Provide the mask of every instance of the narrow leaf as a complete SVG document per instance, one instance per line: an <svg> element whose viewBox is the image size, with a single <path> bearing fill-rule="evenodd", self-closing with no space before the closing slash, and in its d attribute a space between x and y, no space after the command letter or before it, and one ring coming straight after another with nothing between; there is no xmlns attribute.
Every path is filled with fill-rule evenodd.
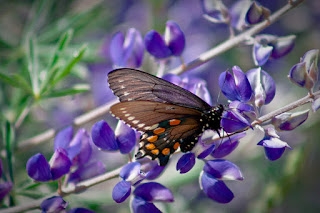
<svg viewBox="0 0 320 213"><path fill-rule="evenodd" d="M0 80L4 82L5 83L9 84L14 87L21 88L21 85L14 80L13 78L12 80L12 77L7 75L3 73L0 73Z"/></svg>
<svg viewBox="0 0 320 213"><path fill-rule="evenodd" d="M68 89L60 90L53 91L49 94L43 97L46 98L51 98L65 96L72 95L89 91L90 90L90 86L86 84L82 84L80 85L76 85L72 88Z"/></svg>

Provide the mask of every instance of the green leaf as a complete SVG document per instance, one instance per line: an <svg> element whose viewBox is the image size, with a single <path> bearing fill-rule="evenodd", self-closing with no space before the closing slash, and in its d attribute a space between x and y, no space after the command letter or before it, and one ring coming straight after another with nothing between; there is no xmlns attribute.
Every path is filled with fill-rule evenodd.
<svg viewBox="0 0 320 213"><path fill-rule="evenodd" d="M50 94L42 97L44 98L52 98L64 96L72 95L89 91L90 90L90 86L87 84L78 84L71 88L62 90L58 90L50 92Z"/></svg>
<svg viewBox="0 0 320 213"><path fill-rule="evenodd" d="M87 48L86 45L83 45L80 49L80 50L75 53L74 56L69 62L66 66L61 72L57 73L56 77L54 79L51 83L52 86L61 80L71 72L71 70L76 63L80 61L84 54Z"/></svg>
<svg viewBox="0 0 320 213"><path fill-rule="evenodd" d="M33 94L36 96L40 95L39 94L39 82L38 63L38 57L36 53L36 44L34 38L31 37L28 42L27 62L28 66L28 70L31 81Z"/></svg>
<svg viewBox="0 0 320 213"><path fill-rule="evenodd" d="M14 183L13 166L12 162L13 152L14 146L13 148L14 134L14 129L13 125L11 125L9 121L6 121L4 124L2 129L3 133L3 139L5 147L6 153L7 164L11 182Z"/></svg>
<svg viewBox="0 0 320 213"><path fill-rule="evenodd" d="M21 75L17 74L13 74L12 77L13 80L17 82L18 85L19 83L19 87L25 90L27 90L25 91L31 94L33 94L33 91L31 87L28 83Z"/></svg>
<svg viewBox="0 0 320 213"><path fill-rule="evenodd" d="M22 196L29 197L27 198L39 199L44 197L48 195L49 194L41 192L39 191L30 190L26 191L17 191L16 194Z"/></svg>
<svg viewBox="0 0 320 213"><path fill-rule="evenodd" d="M5 83L9 84L14 87L21 88L21 85L14 80L13 79L13 78L3 73L0 73L0 80L1 80Z"/></svg>

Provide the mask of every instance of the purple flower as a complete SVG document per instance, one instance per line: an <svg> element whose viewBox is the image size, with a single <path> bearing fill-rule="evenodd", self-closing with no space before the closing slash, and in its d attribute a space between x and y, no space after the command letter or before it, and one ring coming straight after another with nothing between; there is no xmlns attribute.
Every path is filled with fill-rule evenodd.
<svg viewBox="0 0 320 213"><path fill-rule="evenodd" d="M1 183L0 186L0 201L2 201L2 200L11 190L13 185L12 182L8 181L7 182Z"/></svg>
<svg viewBox="0 0 320 213"><path fill-rule="evenodd" d="M160 175L164 167L160 168L155 161L154 161L148 160L150 161L146 161L142 164L139 162L132 162L125 165L121 170L119 176L123 179L113 188L113 192L112 195L114 200L118 203L120 203L124 201L130 196L131 192L131 186L135 186L137 185L142 181L147 178L150 179L154 179Z"/></svg>
<svg viewBox="0 0 320 213"><path fill-rule="evenodd" d="M173 21L167 21L166 26L165 32L163 37L156 31L153 30L149 32L145 35L144 41L145 47L148 52L155 57L160 59L162 58L166 58L172 56L180 56L185 46L185 38L183 33L178 24Z"/></svg>
<svg viewBox="0 0 320 213"><path fill-rule="evenodd" d="M249 25L253 25L258 23L264 20L270 16L270 10L258 4L257 2L253 1L250 6L246 14L245 19L246 23Z"/></svg>
<svg viewBox="0 0 320 213"><path fill-rule="evenodd" d="M249 126L251 127L251 121L253 121L254 120L256 116L254 108L250 105L242 103L238 101L234 101L229 104L229 110L223 113L223 115L221 121L221 125L224 131L228 132L229 133L238 131L243 129Z"/></svg>
<svg viewBox="0 0 320 213"><path fill-rule="evenodd" d="M256 106L260 107L265 104L269 104L273 99L275 95L276 89L275 83L271 76L266 72L259 67L259 68L252 69L247 72L246 75L249 81L254 94L254 102Z"/></svg>
<svg viewBox="0 0 320 213"><path fill-rule="evenodd" d="M58 179L69 172L72 164L69 158L68 157L67 153L64 149L59 147L60 148L57 148L50 160L49 164L52 177L52 180L54 180Z"/></svg>
<svg viewBox="0 0 320 213"><path fill-rule="evenodd" d="M208 0L201 0L201 4L203 12L203 17L213 23L228 23L230 20L229 14L227 9L223 3L221 2L223 1L208 2ZM208 4L211 3L213 4Z"/></svg>
<svg viewBox="0 0 320 213"><path fill-rule="evenodd" d="M50 166L48 162L45 158L41 153L38 153L30 158L27 163L26 167L28 175L33 179L37 181L44 182L49 181L52 179L52 175L50 170Z"/></svg>
<svg viewBox="0 0 320 213"><path fill-rule="evenodd" d="M238 66L234 66L232 69L234 75L233 76L227 71L224 72L220 75L219 80L219 85L222 92L228 99L233 101L237 100L244 103L248 102L250 99L252 94L252 90L249 82L246 76Z"/></svg>
<svg viewBox="0 0 320 213"><path fill-rule="evenodd" d="M95 212L85 208L73 208L67 211L69 212L66 213L93 213Z"/></svg>
<svg viewBox="0 0 320 213"><path fill-rule="evenodd" d="M273 128L269 128L266 130L266 134L263 140L262 140L256 145L260 145L264 147L265 152L266 156L269 160L274 161L280 158L284 152L285 150L285 148L287 148L291 149L291 147L285 142L279 139L279 137L276 132Z"/></svg>
<svg viewBox="0 0 320 213"><path fill-rule="evenodd" d="M202 79L196 77L190 76L183 77L183 78L174 74L167 74L163 76L163 80L164 79L185 89L191 92L199 97L205 101L210 105L212 103L210 94L207 88L207 82Z"/></svg>
<svg viewBox="0 0 320 213"><path fill-rule="evenodd" d="M310 91L311 91L314 86L318 81L318 68L317 64L319 52L320 51L315 49L307 52L305 54L301 60L300 59L300 63L298 63L292 67L289 73L289 79L294 83L301 87L304 87Z"/></svg>
<svg viewBox="0 0 320 213"><path fill-rule="evenodd" d="M130 28L127 33L126 39L123 33L121 32L116 33L113 37L110 43L110 55L114 66L117 67L128 67L137 68L141 66L143 59L144 49L143 40L141 35L139 31L133 28Z"/></svg>
<svg viewBox="0 0 320 213"><path fill-rule="evenodd" d="M238 0L240 1L235 1L235 3L231 6L229 10L229 14L231 18L231 26L236 29L240 31L244 30L247 26L247 25L245 22L245 16L250 6L250 1L244 0Z"/></svg>
<svg viewBox="0 0 320 213"><path fill-rule="evenodd" d="M134 130L133 130L121 122L117 127L116 132L116 136L114 132L108 124L108 123L103 120L102 120L93 125L91 132L93 142L95 145L103 150L108 151L115 151L120 150L120 152L124 154L127 153L131 152L136 144L136 136Z"/></svg>
<svg viewBox="0 0 320 213"><path fill-rule="evenodd" d="M309 112L309 110L306 110L304 111L292 113L283 113L279 115L272 118L272 123L277 130L288 131L290 131L294 129L299 126L307 120Z"/></svg>
<svg viewBox="0 0 320 213"><path fill-rule="evenodd" d="M238 133L240 134L233 135L229 137L225 138L223 138L220 145L215 149L213 151L211 154L214 158L222 158L228 155L236 149L239 143L239 139L243 138L246 134L247 133Z"/></svg>
<svg viewBox="0 0 320 213"><path fill-rule="evenodd" d="M160 210L156 208L153 202L173 202L174 198L172 192L161 184L154 182L150 182L142 184L138 186L137 186L133 193L134 197L131 203L131 207L133 211L133 212L137 213L144 212L161 212Z"/></svg>
<svg viewBox="0 0 320 213"><path fill-rule="evenodd" d="M200 176L200 186L201 188L209 198L214 200L220 203L228 203L233 199L234 195L222 180L243 180L242 174L240 170L236 165L229 161L223 160L211 160L206 163Z"/></svg>
<svg viewBox="0 0 320 213"><path fill-rule="evenodd" d="M40 208L42 209L42 212L60 212L66 209L68 205L69 204L65 201L64 201L62 197L58 196L54 196L54 197L49 198L45 200L40 204Z"/></svg>
<svg viewBox="0 0 320 213"><path fill-rule="evenodd" d="M255 65L260 66L264 65L268 60L270 58L274 58L276 59L282 57L286 55L292 50L294 46L294 42L296 37L293 35L291 35L283 37L278 37L271 35L266 34L262 34L255 37L255 42L253 46L253 57L255 64Z"/></svg>
<svg viewBox="0 0 320 213"><path fill-rule="evenodd" d="M181 172L179 173L181 174L186 173L192 169L195 164L195 154L193 153L186 153L179 159L176 166L176 170Z"/></svg>

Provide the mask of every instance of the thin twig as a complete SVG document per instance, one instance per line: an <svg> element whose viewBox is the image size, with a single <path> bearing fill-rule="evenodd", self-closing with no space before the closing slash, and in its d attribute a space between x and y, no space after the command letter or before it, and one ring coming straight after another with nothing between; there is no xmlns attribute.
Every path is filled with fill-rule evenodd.
<svg viewBox="0 0 320 213"><path fill-rule="evenodd" d="M170 71L170 73L179 74L203 64L217 56L238 45L255 34L259 32L273 23L290 10L302 3L305 0L299 0L298 2L290 3L286 5L269 17L269 20L263 22L249 29L241 34L229 39L208 51L203 53L196 59L187 64L178 67ZM76 118L73 123L74 126L79 126L88 122L89 121L96 119L104 115L108 112L110 107L114 103L107 103L107 104L97 108L87 113ZM20 142L18 145L18 149L22 149L23 150L53 138L55 136L56 130L50 129L38 135Z"/></svg>

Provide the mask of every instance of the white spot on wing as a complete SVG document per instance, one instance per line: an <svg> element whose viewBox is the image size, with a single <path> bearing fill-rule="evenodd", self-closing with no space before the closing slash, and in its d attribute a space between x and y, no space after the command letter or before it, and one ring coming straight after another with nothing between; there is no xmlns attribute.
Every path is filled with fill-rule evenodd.
<svg viewBox="0 0 320 213"><path fill-rule="evenodd" d="M137 127L141 128L146 125L143 123L137 125L139 126Z"/></svg>
<svg viewBox="0 0 320 213"><path fill-rule="evenodd" d="M135 120L131 122L134 124L136 124L140 122L139 120Z"/></svg>
<svg viewBox="0 0 320 213"><path fill-rule="evenodd" d="M128 116L128 120L132 120L136 118L134 116L130 116L129 118Z"/></svg>

